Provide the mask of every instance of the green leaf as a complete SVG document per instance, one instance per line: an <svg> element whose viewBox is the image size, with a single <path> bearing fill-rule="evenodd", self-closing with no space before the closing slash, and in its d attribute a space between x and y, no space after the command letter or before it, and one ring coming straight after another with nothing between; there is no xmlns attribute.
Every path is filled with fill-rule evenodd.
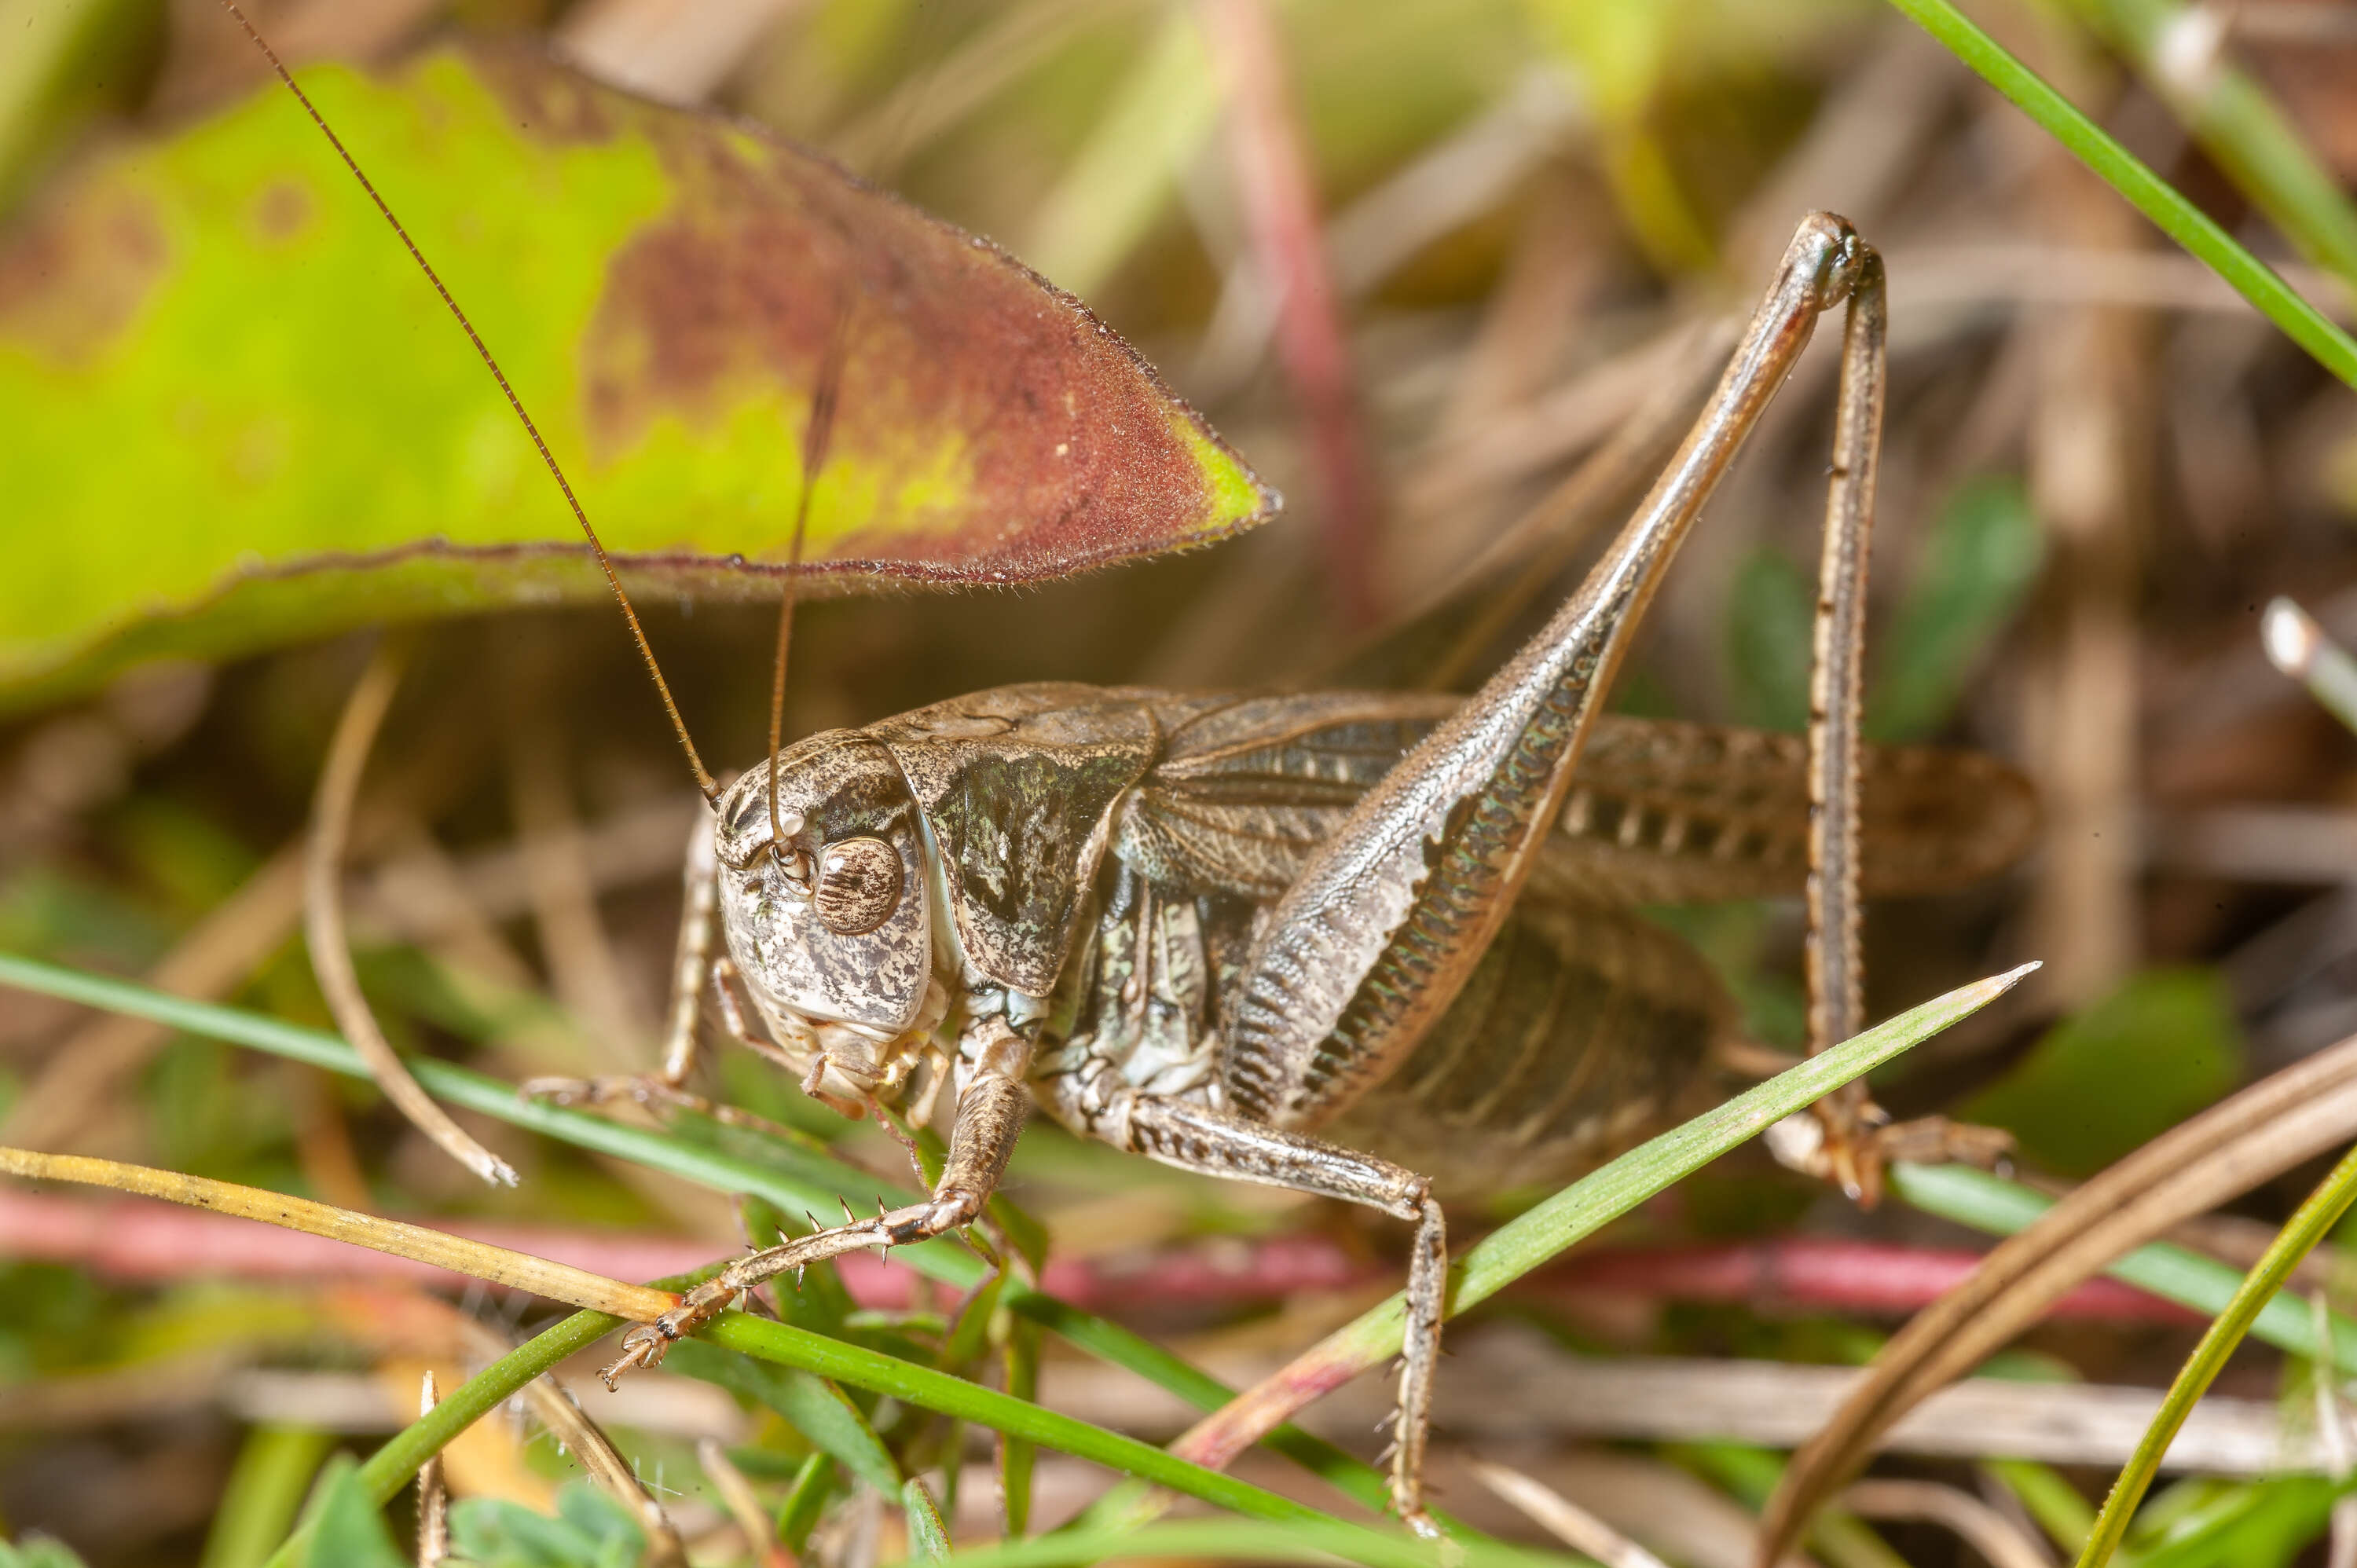
<svg viewBox="0 0 2357 1568"><path fill-rule="evenodd" d="M397 1550L359 1466L347 1455L339 1455L326 1470L309 1530L309 1546L299 1560L307 1568L409 1568L404 1553Z"/></svg>
<svg viewBox="0 0 2357 1568"><path fill-rule="evenodd" d="M830 446L812 494L806 558L813 592L909 582L1017 583L1222 537L1270 515L1276 500L1122 341L1010 257L738 123L633 101L522 50L432 51L382 80L328 66L306 71L307 87L468 311L572 476L629 583L661 595L774 596L802 494L802 436L837 331L845 347ZM0 421L10 432L11 570L0 581L0 704L27 704L159 654L215 658L364 622L605 594L575 523L493 382L425 280L297 107L275 86L190 129L92 161L0 241Z"/></svg>
<svg viewBox="0 0 2357 1568"><path fill-rule="evenodd" d="M949 1534L939 1509L920 1478L911 1477L900 1492L908 1534L909 1562L938 1562L949 1556L951 1550Z"/></svg>
<svg viewBox="0 0 2357 1568"><path fill-rule="evenodd" d="M2136 1568L2285 1568L2302 1558L2304 1549L2324 1534L2338 1488L2319 1477L2293 1477L2239 1483L2203 1478L2188 1479L2159 1497L2139 1517L2133 1541Z"/></svg>
<svg viewBox="0 0 2357 1568"><path fill-rule="evenodd" d="M86 1568L82 1560L67 1546L50 1538L35 1536L14 1544L0 1541L0 1568Z"/></svg>
<svg viewBox="0 0 2357 1568"><path fill-rule="evenodd" d="M2222 978L2208 970L2147 971L2052 1029L2009 1075L1958 1110L1964 1120L2006 1128L2035 1161L2063 1175L2083 1176L2104 1167L2229 1092L2241 1079L2241 1044L2229 994Z"/></svg>
<svg viewBox="0 0 2357 1568"><path fill-rule="evenodd" d="M638 1568L647 1547L642 1530L620 1506L585 1481L574 1480L560 1488L555 1517L545 1516L513 1502L489 1498L466 1498L452 1506L451 1520L453 1553L476 1568Z"/></svg>
<svg viewBox="0 0 2357 1568"><path fill-rule="evenodd" d="M1967 481L1949 498L1930 527L1912 575L1892 621L1868 694L1867 729L1878 740L1895 742L1927 739L1943 727L1990 646L2017 615L2042 564L2044 537L2019 480L2012 476L1988 476Z"/></svg>

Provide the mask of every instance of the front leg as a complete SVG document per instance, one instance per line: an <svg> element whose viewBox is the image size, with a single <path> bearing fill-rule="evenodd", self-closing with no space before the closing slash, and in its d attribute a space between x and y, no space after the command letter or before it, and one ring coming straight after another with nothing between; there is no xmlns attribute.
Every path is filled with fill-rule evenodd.
<svg viewBox="0 0 2357 1568"><path fill-rule="evenodd" d="M588 1078L548 1077L530 1079L518 1087L520 1095L565 1104L599 1104L629 1100L642 1104L683 1104L697 1110L711 1110L710 1105L684 1090L700 1051L698 1028L702 996L708 980L717 984L713 958L717 897L714 815L709 806L699 806L683 862L682 916L677 940L661 1067L656 1071ZM733 1031L742 1036L741 1023Z"/></svg>
<svg viewBox="0 0 2357 1568"><path fill-rule="evenodd" d="M903 1245L959 1229L978 1219L996 1188L1019 1136L1029 1102L1026 1080L1034 1042L999 1015L975 1019L960 1040L955 1119L943 1171L928 1199L867 1219L829 1228L739 1259L684 1295L677 1307L625 1334L621 1355L599 1374L610 1388L625 1371L659 1363L670 1344L703 1330L742 1293L787 1273L860 1249Z"/></svg>
<svg viewBox="0 0 2357 1568"><path fill-rule="evenodd" d="M1106 1069L1082 1069L1049 1084L1055 1114L1069 1126L1119 1147L1182 1169L1341 1199L1372 1208L1415 1226L1406 1293L1407 1314L1390 1465L1392 1502L1405 1522L1424 1536L1440 1533L1424 1504L1423 1472L1447 1285L1445 1220L1427 1177L1372 1156L1310 1136L1280 1130L1192 1101L1140 1093ZM1188 1449L1183 1439L1172 1451L1216 1469L1234 1458L1234 1449Z"/></svg>

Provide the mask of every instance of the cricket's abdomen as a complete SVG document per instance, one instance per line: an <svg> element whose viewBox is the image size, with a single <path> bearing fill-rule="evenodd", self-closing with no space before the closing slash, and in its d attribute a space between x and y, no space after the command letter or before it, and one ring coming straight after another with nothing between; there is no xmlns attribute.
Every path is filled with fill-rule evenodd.
<svg viewBox="0 0 2357 1568"><path fill-rule="evenodd" d="M1560 1181L1649 1133L1705 1096L1709 1049L1736 1029L1736 1006L1705 961L1683 940L1633 911L1579 905L1518 909L1483 955L1464 990L1394 1072L1319 1133L1432 1176L1444 1197L1461 1199L1530 1183ZM1039 1058L1038 1073L1116 1080L1140 1091L1215 1104L1231 1101L1222 1076L1226 1002L1250 939L1254 905L1231 896L1208 896L1152 881L1117 862L1108 869L1060 1018L1064 1026Z"/></svg>
<svg viewBox="0 0 2357 1568"><path fill-rule="evenodd" d="M1491 942L1459 995L1396 1069L1318 1133L1428 1174L1444 1197L1465 1200L1518 1186L1557 1183L1614 1155L1674 1119L1703 1088L1711 1047L1736 1030L1735 1004L1698 954L1672 934L1630 910L1523 907Z"/></svg>

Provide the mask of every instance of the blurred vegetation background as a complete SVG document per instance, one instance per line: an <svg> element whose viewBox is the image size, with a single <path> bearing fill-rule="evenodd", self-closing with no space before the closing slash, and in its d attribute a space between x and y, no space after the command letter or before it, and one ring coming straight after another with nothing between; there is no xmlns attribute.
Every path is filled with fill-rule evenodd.
<svg viewBox="0 0 2357 1568"><path fill-rule="evenodd" d="M802 611L786 720L793 736L1013 680L1470 687L1548 610L1667 452L1801 214L1838 209L1886 253L1894 324L1869 691L1876 734L1985 748L2035 779L2047 822L2036 857L1996 886L1874 908L1867 946L1874 1016L2032 957L2046 968L2004 1004L1912 1055L1878 1090L1902 1114L1940 1109L2013 1129L2029 1171L2083 1177L2238 1087L2357 1030L2357 742L2260 654L2260 607L2291 593L2341 636L2357 635L2357 399L1903 16L1862 0L278 0L248 8L290 62L386 65L451 29L523 37L623 87L750 117L1006 248L1120 330L1288 501L1279 520L1222 547L1018 591L841 597ZM652 1059L692 794L611 608L587 605L436 621L422 635L364 790L349 888L361 977L397 1044L498 1075L623 1070ZM0 1361L0 1532L48 1531L96 1564L259 1564L331 1449L364 1451L414 1407L417 1367L469 1360L412 1285L295 1276L135 1236L100 1208L75 1231L48 1194L1 1225ZM326 1025L299 938L296 854L328 737L373 636L366 629L216 667L167 660L0 727L0 947ZM1679 1563L1739 1563L1777 1438L1723 1426L1674 1442L1566 1403L1534 1365L1631 1356L1855 1364L1895 1325L1903 1266L1982 1243L1900 1205L1862 1214L1747 1151L1653 1201L1609 1237L1627 1273L1560 1278L1456 1331L1439 1469L1450 1508L1535 1540L1466 1476L1469 1455L1505 1455ZM526 1174L514 1192L476 1187L361 1086L135 1022L0 991L0 1143L103 1155L393 1213L730 1251L741 1232L726 1200L627 1162L486 1133ZM2340 321L2357 296L2357 9L2339 0L1979 0L1974 17ZM1391 1289L1403 1239L1380 1219L1162 1172L1035 1127L1013 1188L1065 1259L1121 1270L1208 1258L1245 1283L1115 1313L1242 1380ZM1673 574L1618 701L1631 712L1799 729L1834 369L1821 343L1789 386ZM266 87L254 50L210 0L0 1L0 217L23 220L113 148L186 134ZM706 1563L738 1552L693 1440L720 1434L769 1487L812 1450L791 1426L681 1379L646 1380L610 1423ZM2147 1563L2324 1562L2330 1486L2260 1466L2164 1491L2133 1544ZM646 619L706 757L739 767L764 744L770 608L658 601ZM2045 1466L1966 1448L1898 1456L1878 1472L1959 1488L2040 1553L2069 1542L2122 1454L2097 1441ZM2192 1343L2192 1320L2095 1308L2033 1330L2011 1369L2024 1379L2159 1385ZM1763 1040L1797 1045L1798 910L1747 904L1663 911L1729 974ZM523 1418L487 1422L451 1461L457 1492L548 1509L572 1462ZM1704 1287L1655 1264L1694 1244L1855 1242L1831 1285ZM1042 1401L1159 1440L1184 1424L1174 1404L1072 1353L1048 1355ZM716 1089L905 1176L881 1133L834 1121L740 1052ZM905 1555L903 1519L845 1489L806 1550L849 1568ZM1945 1526L1899 1522L1814 1542L1841 1564L1981 1561ZM985 1437L869 1402L894 1463L941 1477ZM2306 1168L2248 1195L2203 1240L2243 1264L2317 1176ZM946 1298L845 1319L877 1342L951 1365ZM2314 1409L2314 1383L2278 1351L2238 1352L2220 1391ZM1105 1484L1088 1466L1042 1460L1039 1520L1068 1517ZM211 514L116 519L135 549L237 524ZM944 1505L961 1544L999 1528L981 1477ZM70 549L9 500L0 431L0 543ZM1310 1423L1361 1452L1380 1390ZM522 1301L468 1296L468 1314L512 1330ZM1267 1273L1279 1241L1317 1265L1290 1282ZM107 462L139 465L144 430L115 429ZM373 456L388 476L413 460L395 424ZM200 386L219 367L195 360L140 371Z"/></svg>

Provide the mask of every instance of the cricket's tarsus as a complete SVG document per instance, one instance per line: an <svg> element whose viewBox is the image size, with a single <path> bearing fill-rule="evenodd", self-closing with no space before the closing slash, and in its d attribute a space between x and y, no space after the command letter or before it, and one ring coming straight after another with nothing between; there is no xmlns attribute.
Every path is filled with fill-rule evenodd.
<svg viewBox="0 0 2357 1568"><path fill-rule="evenodd" d="M233 0L221 0L222 5L264 56L274 73L301 106L414 262L489 371L555 483L582 532L615 597L698 786L707 801L718 799L718 786L702 761L633 606L603 545L562 467L498 361L443 280L374 185L269 43Z"/></svg>

